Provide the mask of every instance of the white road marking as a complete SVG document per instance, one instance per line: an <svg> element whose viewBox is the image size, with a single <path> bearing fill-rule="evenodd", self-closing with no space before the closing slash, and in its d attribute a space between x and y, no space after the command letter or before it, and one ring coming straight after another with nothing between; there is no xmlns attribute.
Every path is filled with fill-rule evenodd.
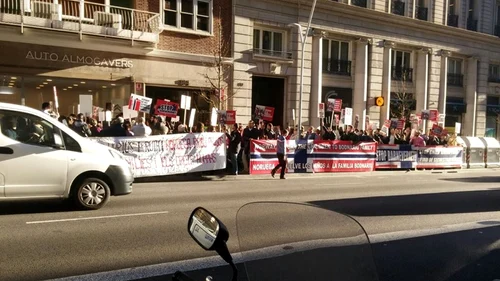
<svg viewBox="0 0 500 281"><path fill-rule="evenodd" d="M36 224L53 223L66 222L75 221L90 220L107 219L114 218L129 217L140 216L155 215L166 214L169 212L167 211L162 211L158 212L136 213L132 214L112 215L108 216L88 217L74 218L66 219L50 220L38 221L34 221L26 222L26 224Z"/></svg>

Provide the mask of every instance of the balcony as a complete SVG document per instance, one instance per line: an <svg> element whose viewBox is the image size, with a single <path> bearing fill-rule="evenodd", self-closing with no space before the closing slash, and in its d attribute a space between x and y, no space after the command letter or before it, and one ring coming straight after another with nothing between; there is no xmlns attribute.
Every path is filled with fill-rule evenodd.
<svg viewBox="0 0 500 281"><path fill-rule="evenodd" d="M463 85L463 74L449 73L447 75L447 84L450 86L455 86L462 87Z"/></svg>
<svg viewBox="0 0 500 281"><path fill-rule="evenodd" d="M351 5L357 6L360 7L367 8L367 0L351 0Z"/></svg>
<svg viewBox="0 0 500 281"><path fill-rule="evenodd" d="M69 32L80 33L80 36L84 35L94 35L157 43L161 27L160 15L155 13L89 2L81 0L42 0L38 1L20 0L0 0L0 24L17 25L27 27L42 28Z"/></svg>
<svg viewBox="0 0 500 281"><path fill-rule="evenodd" d="M393 1L392 9L392 13L398 15L404 16L405 14L405 2L397 0L395 1Z"/></svg>
<svg viewBox="0 0 500 281"><path fill-rule="evenodd" d="M494 35L500 37L500 25L495 25Z"/></svg>
<svg viewBox="0 0 500 281"><path fill-rule="evenodd" d="M416 15L415 16L417 19L427 21L428 19L428 8L424 7L417 7L416 11Z"/></svg>
<svg viewBox="0 0 500 281"><path fill-rule="evenodd" d="M458 19L459 19L458 15L450 14L448 14L448 26L458 27Z"/></svg>
<svg viewBox="0 0 500 281"><path fill-rule="evenodd" d="M343 60L337 60L323 59L323 72L325 73L337 75L347 76L351 76L351 61Z"/></svg>
<svg viewBox="0 0 500 281"><path fill-rule="evenodd" d="M500 76L496 75L497 76L493 75L490 75L488 78L488 82L495 83L500 83Z"/></svg>
<svg viewBox="0 0 500 281"><path fill-rule="evenodd" d="M471 31L477 31L477 27L478 21L471 18L468 18L467 21L467 29Z"/></svg>
<svg viewBox="0 0 500 281"><path fill-rule="evenodd" d="M288 61L292 60L292 53L290 52L278 51L274 50L262 49L254 48L253 51L253 58L256 59L266 61L274 61L279 60L284 61Z"/></svg>
<svg viewBox="0 0 500 281"><path fill-rule="evenodd" d="M408 82L412 82L413 73L413 69L411 68L393 67L392 70L392 79L398 81Z"/></svg>

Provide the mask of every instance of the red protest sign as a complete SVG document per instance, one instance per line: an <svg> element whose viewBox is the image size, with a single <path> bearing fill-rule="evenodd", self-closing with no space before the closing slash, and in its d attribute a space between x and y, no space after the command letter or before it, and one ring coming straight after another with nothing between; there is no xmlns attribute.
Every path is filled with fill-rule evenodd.
<svg viewBox="0 0 500 281"><path fill-rule="evenodd" d="M161 115L169 117L174 118L177 116L178 108L179 110L179 105L178 103L162 100L158 100L156 101L155 110L155 114L157 115Z"/></svg>
<svg viewBox="0 0 500 281"><path fill-rule="evenodd" d="M429 120L433 122L437 122L439 117L439 113L438 110L429 110Z"/></svg>
<svg viewBox="0 0 500 281"><path fill-rule="evenodd" d="M221 110L219 111L218 112L218 116L219 124L221 124L232 125L236 123L236 111L232 110Z"/></svg>
<svg viewBox="0 0 500 281"><path fill-rule="evenodd" d="M397 123L397 127L395 128L400 129L404 129L405 125L405 119L399 119Z"/></svg>
<svg viewBox="0 0 500 281"><path fill-rule="evenodd" d="M440 136L444 134L444 129L440 126L436 124L433 124L433 126L431 130L431 135L433 135Z"/></svg>
<svg viewBox="0 0 500 281"><path fill-rule="evenodd" d="M328 99L328 103L327 110L329 112L341 112L342 106L342 100L340 99Z"/></svg>
<svg viewBox="0 0 500 281"><path fill-rule="evenodd" d="M256 119L261 119L265 121L271 122L273 121L274 111L275 109L272 107L264 106L260 105L256 105L255 111L255 115Z"/></svg>

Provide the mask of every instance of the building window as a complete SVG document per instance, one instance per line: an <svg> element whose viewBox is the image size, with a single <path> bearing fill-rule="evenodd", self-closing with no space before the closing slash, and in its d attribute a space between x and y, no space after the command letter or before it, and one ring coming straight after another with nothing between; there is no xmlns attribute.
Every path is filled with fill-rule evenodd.
<svg viewBox="0 0 500 281"><path fill-rule="evenodd" d="M418 4L416 8L415 14L415 18L421 20L427 21L428 19L428 17L429 5L428 5L426 0L418 0Z"/></svg>
<svg viewBox="0 0 500 281"><path fill-rule="evenodd" d="M476 19L478 18L477 11L478 10L476 6L477 5L477 1L473 0L469 0L469 7L467 21L467 29L473 31L477 31L478 20Z"/></svg>
<svg viewBox="0 0 500 281"><path fill-rule="evenodd" d="M212 11L211 4L212 4L211 0L165 0L164 9L164 24L171 27L203 32L211 32Z"/></svg>
<svg viewBox="0 0 500 281"><path fill-rule="evenodd" d="M253 42L254 54L264 55L269 56L282 57L291 58L291 53L285 52L285 31L278 31L262 29L254 29L253 34Z"/></svg>
<svg viewBox="0 0 500 281"><path fill-rule="evenodd" d="M405 1L397 0L392 0L392 13L398 15L405 16Z"/></svg>
<svg viewBox="0 0 500 281"><path fill-rule="evenodd" d="M458 17L459 11L459 7L458 0L449 0L448 3L448 16L447 25L449 26L458 27L458 23L459 15Z"/></svg>
<svg viewBox="0 0 500 281"><path fill-rule="evenodd" d="M495 17L496 17L494 29L494 35L499 36L500 38L500 1L497 1L497 2L495 10Z"/></svg>
<svg viewBox="0 0 500 281"><path fill-rule="evenodd" d="M326 73L349 76L351 75L351 62L349 59L349 44L350 43L346 42L324 39L323 42L323 71Z"/></svg>
<svg viewBox="0 0 500 281"><path fill-rule="evenodd" d="M392 50L392 79L401 81L410 82L412 81L413 71L411 67L411 53L406 51Z"/></svg>
<svg viewBox="0 0 500 281"><path fill-rule="evenodd" d="M447 72L448 79L447 84L453 86L463 86L462 62L462 60L456 59L448 59L448 74Z"/></svg>
<svg viewBox="0 0 500 281"><path fill-rule="evenodd" d="M489 82L500 83L500 65L498 64L490 64L489 67Z"/></svg>

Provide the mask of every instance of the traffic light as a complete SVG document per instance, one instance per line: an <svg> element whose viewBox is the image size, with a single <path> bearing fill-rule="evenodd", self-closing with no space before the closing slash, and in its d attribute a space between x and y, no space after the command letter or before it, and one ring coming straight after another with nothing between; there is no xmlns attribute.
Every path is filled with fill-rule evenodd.
<svg viewBox="0 0 500 281"><path fill-rule="evenodd" d="M379 107L380 107L384 106L385 100L384 102L384 97L380 96L378 97L376 97L375 100L375 105Z"/></svg>

